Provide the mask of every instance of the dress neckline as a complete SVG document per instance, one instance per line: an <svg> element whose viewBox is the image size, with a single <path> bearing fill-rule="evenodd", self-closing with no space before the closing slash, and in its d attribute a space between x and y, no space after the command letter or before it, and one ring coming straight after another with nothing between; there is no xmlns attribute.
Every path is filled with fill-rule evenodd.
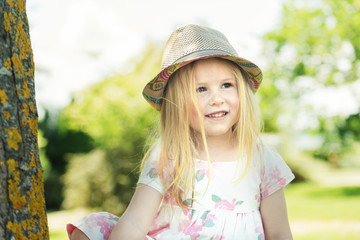
<svg viewBox="0 0 360 240"><path fill-rule="evenodd" d="M234 161L210 161L211 164L222 164L222 163L226 164L237 163L238 161L236 160ZM201 162L207 163L208 162L207 160L203 160L198 158L195 158L196 161Z"/></svg>

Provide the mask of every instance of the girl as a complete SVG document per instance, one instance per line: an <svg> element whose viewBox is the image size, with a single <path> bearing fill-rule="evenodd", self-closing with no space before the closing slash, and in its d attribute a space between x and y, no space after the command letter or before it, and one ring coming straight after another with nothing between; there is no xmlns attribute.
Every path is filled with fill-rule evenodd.
<svg viewBox="0 0 360 240"><path fill-rule="evenodd" d="M294 175L279 155L273 152L260 141L261 122L258 108L254 95L262 80L261 70L253 63L238 56L223 34L213 29L195 25L186 25L176 29L170 37L165 49L160 73L145 86L143 93L145 98L161 115L160 139L152 146L144 158L137 188L127 209L120 219L108 213L99 213L91 214L79 221L68 225L68 234L71 239L159 239L214 239L292 239L287 216L283 187L293 179Z"/></svg>

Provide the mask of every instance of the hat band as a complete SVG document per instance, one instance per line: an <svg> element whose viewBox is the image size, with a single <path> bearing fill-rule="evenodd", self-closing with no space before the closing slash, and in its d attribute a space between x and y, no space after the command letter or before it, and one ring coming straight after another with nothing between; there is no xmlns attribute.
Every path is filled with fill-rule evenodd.
<svg viewBox="0 0 360 240"><path fill-rule="evenodd" d="M183 62L190 60L197 59L204 57L210 56L221 55L236 56L237 58L237 54L235 53L231 53L223 50L215 49L203 49L205 50L200 50L193 52L190 53L179 58L172 64L171 65L178 63Z"/></svg>

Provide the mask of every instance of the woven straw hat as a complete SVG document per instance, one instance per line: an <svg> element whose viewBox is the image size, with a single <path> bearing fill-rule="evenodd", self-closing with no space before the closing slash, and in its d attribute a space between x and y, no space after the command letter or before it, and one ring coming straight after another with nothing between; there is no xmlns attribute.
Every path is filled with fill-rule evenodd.
<svg viewBox="0 0 360 240"><path fill-rule="evenodd" d="M143 96L158 112L161 108L163 93L168 80L173 73L179 69L196 60L215 57L226 59L236 63L247 74L250 86L255 93L262 81L262 73L259 67L253 63L243 58L239 57L234 49L223 34L217 30L206 27L191 24L177 28L171 35L166 44L163 55L160 73L146 85L143 91Z"/></svg>

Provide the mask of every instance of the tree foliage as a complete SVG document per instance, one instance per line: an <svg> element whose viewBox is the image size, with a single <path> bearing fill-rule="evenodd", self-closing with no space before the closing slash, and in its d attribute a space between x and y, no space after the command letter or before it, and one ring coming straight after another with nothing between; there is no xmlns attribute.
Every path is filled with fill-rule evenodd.
<svg viewBox="0 0 360 240"><path fill-rule="evenodd" d="M360 25L360 0L348 0L340 1L334 0L308 1L290 0L284 2L281 21L277 28L264 36L264 53L267 59L272 59L265 71L265 79L263 87L260 91L263 113L268 131L305 131L321 137L321 144L316 151L318 156L326 159L331 154L341 154L350 141L345 144L343 131L348 135L356 135L354 129L350 127L345 130L342 128L349 126L343 121L350 121L351 114L359 114L355 112L345 114L329 113L324 109L315 108L317 98L311 98L325 89L331 89L335 91L341 87L345 87L355 100L358 95L352 88L353 84L360 82L360 36L358 32ZM360 120L352 118L351 122L356 122Z"/></svg>
<svg viewBox="0 0 360 240"><path fill-rule="evenodd" d="M92 138L84 132L79 130L66 129L60 130L53 114L48 111L46 111L43 119L39 123L39 149L42 165L45 171L44 179L44 183L46 203L48 209L57 209L60 207L63 200L63 185L60 179L66 170L66 163L65 156L68 154L87 153L94 149L94 144Z"/></svg>
<svg viewBox="0 0 360 240"><path fill-rule="evenodd" d="M69 164L64 178L65 188L65 196L64 207L68 208L81 206L96 207L116 213L122 212L132 196L138 176L138 167L143 154L147 136L152 132L152 127L158 115L142 97L142 90L146 82L154 76L160 65L161 48L154 44L149 44L137 61L134 60L134 69L127 74L114 76L90 87L80 92L74 93L72 103L63 110L59 118L59 132L81 132L91 138L94 149L87 154L68 155L67 160Z"/></svg>

